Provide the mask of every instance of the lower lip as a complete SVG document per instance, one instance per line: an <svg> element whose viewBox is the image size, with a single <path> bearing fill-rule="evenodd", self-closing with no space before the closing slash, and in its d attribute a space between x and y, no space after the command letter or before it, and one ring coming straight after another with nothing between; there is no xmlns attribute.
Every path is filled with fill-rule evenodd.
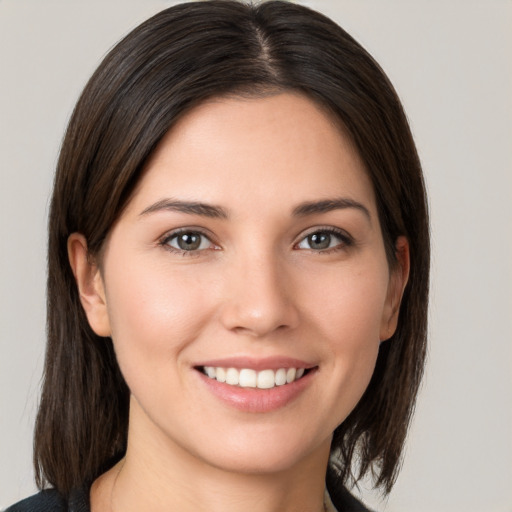
<svg viewBox="0 0 512 512"><path fill-rule="evenodd" d="M299 397L299 396L308 386L314 377L316 370L310 370L307 374L292 383L274 387L269 389L245 388L222 383L208 377L198 370L198 374L203 382L216 397L229 406L244 412L261 413L274 411L284 407Z"/></svg>

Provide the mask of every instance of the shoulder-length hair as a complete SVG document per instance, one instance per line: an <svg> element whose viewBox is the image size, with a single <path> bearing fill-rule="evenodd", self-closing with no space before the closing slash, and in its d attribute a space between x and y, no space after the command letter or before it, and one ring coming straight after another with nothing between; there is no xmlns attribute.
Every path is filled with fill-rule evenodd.
<svg viewBox="0 0 512 512"><path fill-rule="evenodd" d="M408 123L395 90L377 63L352 37L328 18L305 7L281 1L271 1L255 6L234 1L214 0L179 5L162 11L135 29L111 50L85 87L68 125L58 163L50 212L47 296L47 346L42 395L35 428L35 472L39 488L50 484L66 495L73 488L87 485L124 455L127 441L129 391L117 364L111 340L94 335L83 311L67 256L67 236L78 231L86 237L91 255L98 255L112 226L127 204L149 156L167 131L187 112L210 97L222 95L260 96L285 91L299 92L326 109L343 125L356 144L374 188L389 266L395 265L395 240L404 234L410 242L410 275L401 306L397 330L391 339L382 343L372 381L355 409L334 433L331 452L334 463L327 475L330 485L344 484L371 471L377 485L389 492L397 475L402 449L423 371L426 348L427 308L429 276L429 234L426 196L420 164Z"/></svg>

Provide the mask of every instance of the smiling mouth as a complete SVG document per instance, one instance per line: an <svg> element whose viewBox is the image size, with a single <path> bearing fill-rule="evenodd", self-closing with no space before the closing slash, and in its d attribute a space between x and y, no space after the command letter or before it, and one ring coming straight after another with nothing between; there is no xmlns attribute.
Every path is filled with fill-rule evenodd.
<svg viewBox="0 0 512 512"><path fill-rule="evenodd" d="M280 368L276 370L266 369L259 371L247 368L242 369L206 366L196 368L209 378L229 385L244 388L271 389L277 386L284 386L292 383L304 377L312 369L300 368Z"/></svg>

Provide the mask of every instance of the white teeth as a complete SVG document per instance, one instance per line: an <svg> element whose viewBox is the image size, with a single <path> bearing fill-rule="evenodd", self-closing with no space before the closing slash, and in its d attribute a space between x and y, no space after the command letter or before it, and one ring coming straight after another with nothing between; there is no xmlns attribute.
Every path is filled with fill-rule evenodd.
<svg viewBox="0 0 512 512"><path fill-rule="evenodd" d="M238 385L239 383L239 371L234 368L229 368L226 373L226 383L232 385Z"/></svg>
<svg viewBox="0 0 512 512"><path fill-rule="evenodd" d="M275 375L274 371L269 369L270 370L265 370L258 372L257 381L257 387L261 389L269 389L275 387Z"/></svg>
<svg viewBox="0 0 512 512"><path fill-rule="evenodd" d="M258 372L252 369L243 369L216 367L209 367L207 366L202 369L208 377L230 385L251 388L267 389L291 383L301 378L305 372L305 368L280 368L275 371L271 369L262 370Z"/></svg>
<svg viewBox="0 0 512 512"><path fill-rule="evenodd" d="M225 382L226 380L226 370L223 368L217 367L219 368L215 368L216 377L215 377L217 381L221 382Z"/></svg>
<svg viewBox="0 0 512 512"><path fill-rule="evenodd" d="M286 369L282 368L281 368L276 371L275 378L275 383L278 387L279 386L286 384Z"/></svg>
<svg viewBox="0 0 512 512"><path fill-rule="evenodd" d="M295 380L296 374L296 369L294 368L288 368L287 372L286 373L286 382L289 383L293 382Z"/></svg>
<svg viewBox="0 0 512 512"><path fill-rule="evenodd" d="M253 388L257 386L257 371L250 369L242 369L239 374L239 385L242 387L253 387Z"/></svg>

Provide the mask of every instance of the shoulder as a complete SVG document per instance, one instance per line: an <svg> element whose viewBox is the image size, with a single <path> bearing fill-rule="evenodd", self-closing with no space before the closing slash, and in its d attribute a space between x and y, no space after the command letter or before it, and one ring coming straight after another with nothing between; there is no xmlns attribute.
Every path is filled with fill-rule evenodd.
<svg viewBox="0 0 512 512"><path fill-rule="evenodd" d="M54 512L67 511L67 504L63 497L54 489L47 489L49 490L44 490L9 507L5 512Z"/></svg>
<svg viewBox="0 0 512 512"><path fill-rule="evenodd" d="M88 497L87 493L82 490L72 492L68 500L66 499L54 489L46 489L7 508L4 512L90 512Z"/></svg>

